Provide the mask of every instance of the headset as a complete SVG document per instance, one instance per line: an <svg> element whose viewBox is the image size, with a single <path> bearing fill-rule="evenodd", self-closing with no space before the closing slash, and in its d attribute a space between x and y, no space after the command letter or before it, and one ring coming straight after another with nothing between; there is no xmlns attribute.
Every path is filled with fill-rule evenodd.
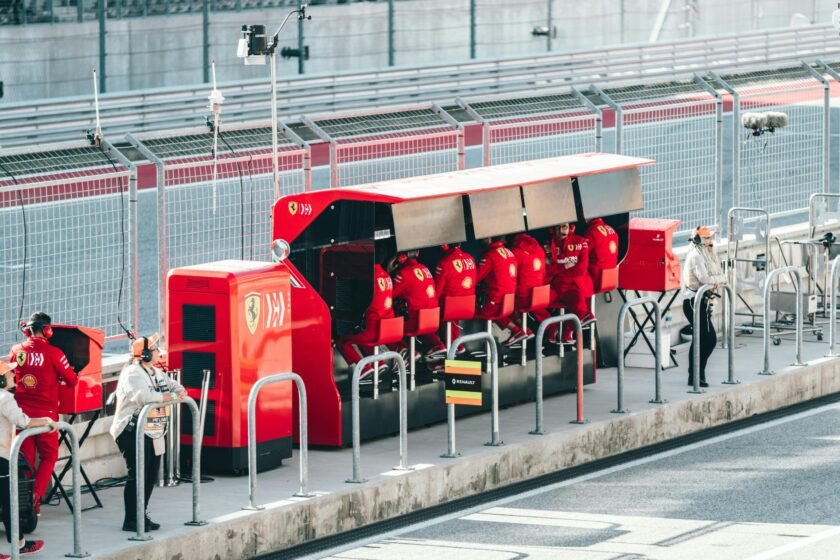
<svg viewBox="0 0 840 560"><path fill-rule="evenodd" d="M21 322L21 329L26 337L30 337L34 336L34 331L38 330L42 332L45 338L50 339L53 335L53 330L50 324L45 324L39 321L30 321L26 322Z"/></svg>
<svg viewBox="0 0 840 560"><path fill-rule="evenodd" d="M148 343L148 337L143 337L143 348L141 352L140 357L143 362L151 362L153 359L153 350L149 348Z"/></svg>
<svg viewBox="0 0 840 560"><path fill-rule="evenodd" d="M688 239L693 244L697 246L701 245L702 241L701 230L705 229L707 233L711 234L710 230L704 226L698 226L694 231L694 235Z"/></svg>

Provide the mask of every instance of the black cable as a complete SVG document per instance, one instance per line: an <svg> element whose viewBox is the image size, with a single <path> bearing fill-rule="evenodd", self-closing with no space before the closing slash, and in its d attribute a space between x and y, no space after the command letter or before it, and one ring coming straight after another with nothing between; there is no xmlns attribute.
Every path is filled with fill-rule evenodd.
<svg viewBox="0 0 840 560"><path fill-rule="evenodd" d="M18 321L18 326L22 322L23 310L26 292L26 271L28 248L28 231L26 217L25 207L22 195L22 191L18 188L17 192L19 204L21 211L23 226L23 246L24 244L21 289L21 294ZM0 161L0 167L12 180L16 186L20 186L15 176Z"/></svg>
<svg viewBox="0 0 840 560"><path fill-rule="evenodd" d="M244 211L243 190L244 192L243 175L242 170L239 162L237 160L236 164L238 172L240 188L239 192L240 198L240 251L241 259L245 261L244 236ZM227 141L222 134L221 130L218 131L218 136L232 154L236 153L234 149ZM252 158L249 154L249 167Z"/></svg>

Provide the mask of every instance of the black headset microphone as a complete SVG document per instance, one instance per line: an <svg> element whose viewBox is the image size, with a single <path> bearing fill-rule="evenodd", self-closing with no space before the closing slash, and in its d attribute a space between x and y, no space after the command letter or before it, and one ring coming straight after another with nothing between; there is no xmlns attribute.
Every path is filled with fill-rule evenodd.
<svg viewBox="0 0 840 560"><path fill-rule="evenodd" d="M148 363L152 361L153 357L153 351L149 348L148 343L148 337L143 337L143 348L140 356L141 360Z"/></svg>

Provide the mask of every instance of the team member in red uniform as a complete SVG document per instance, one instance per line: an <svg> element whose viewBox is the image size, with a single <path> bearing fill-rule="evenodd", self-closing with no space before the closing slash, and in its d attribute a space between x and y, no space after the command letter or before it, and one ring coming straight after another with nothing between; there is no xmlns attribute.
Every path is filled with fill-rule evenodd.
<svg viewBox="0 0 840 560"><path fill-rule="evenodd" d="M339 340L337 344L338 350L352 369L363 357L363 354L372 354L372 344L377 334L376 323L381 319L394 317L393 308L393 286L391 278L387 271L380 264L374 264L374 281L372 301L364 313L364 326L360 332L346 335ZM372 373L374 369L373 364L369 364L361 373L360 379L364 379Z"/></svg>
<svg viewBox="0 0 840 560"><path fill-rule="evenodd" d="M62 382L72 387L78 383L78 376L70 366L64 353L58 348L48 343L52 334L51 319L46 313L39 311L32 314L22 329L27 336L27 341L13 346L8 359L18 364L15 370L16 387L15 400L26 415L33 417L49 417L54 421L58 421L58 385ZM39 458L33 489L35 509L40 513L40 501L48 486L58 455L58 437L56 431L32 436L24 441L21 450L31 464L35 464L36 447Z"/></svg>
<svg viewBox="0 0 840 560"><path fill-rule="evenodd" d="M574 234L574 224L559 224L551 241L552 265L550 269L553 306L564 309L577 315L583 326L595 320L589 309L588 303L593 291L592 281L588 273L589 245L584 237ZM572 323L564 321L562 341L569 343L574 341L574 327ZM553 329L549 334L549 340L556 340L557 330Z"/></svg>
<svg viewBox="0 0 840 560"><path fill-rule="evenodd" d="M446 245L440 246L444 251L444 255L439 261L434 272L436 293L439 299L439 306L443 307L443 298L448 297L466 296L475 294L477 269L475 260L472 255L461 250L460 244L450 246ZM459 325L454 321L450 323L451 340L455 340L460 334ZM463 353L465 350L463 346L459 346L458 353ZM445 337L445 325L441 325L441 332Z"/></svg>
<svg viewBox="0 0 840 560"><path fill-rule="evenodd" d="M527 234L521 233L515 236L511 244L511 250L517 261L518 271L516 289L516 308L527 307L532 288L545 284L546 264L545 252L537 240ZM511 336L502 344L512 345L522 340L533 336L533 332L524 325L519 325L516 321L520 318L515 314L504 321L496 322L501 328L508 328L511 332ZM539 322L551 316L546 310L534 311L534 316Z"/></svg>
<svg viewBox="0 0 840 560"><path fill-rule="evenodd" d="M411 251L407 253L400 253L393 262L393 280L394 288L393 295L398 304L398 309L404 308L406 315L405 331L413 331L416 327L419 310L438 307L438 300L434 278L429 268L417 260L418 251ZM440 338L434 333L430 333L418 337L426 349L426 359L431 361L445 354L446 349ZM404 339L396 347L408 363L408 345Z"/></svg>
<svg viewBox="0 0 840 560"><path fill-rule="evenodd" d="M589 221L585 237L590 247L588 273L594 284L599 282L603 269L611 269L617 267L618 249L618 233L601 218L595 218Z"/></svg>
<svg viewBox="0 0 840 560"><path fill-rule="evenodd" d="M479 315L498 315L501 311L503 296L516 293L518 271L517 260L512 251L505 246L502 238L484 239L486 248L479 261L476 278L478 285L478 292L484 300L479 303Z"/></svg>

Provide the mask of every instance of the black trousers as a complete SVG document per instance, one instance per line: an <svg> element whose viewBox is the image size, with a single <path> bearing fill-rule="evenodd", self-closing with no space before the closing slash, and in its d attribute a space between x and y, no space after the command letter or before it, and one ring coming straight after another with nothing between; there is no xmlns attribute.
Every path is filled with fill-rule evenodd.
<svg viewBox="0 0 840 560"><path fill-rule="evenodd" d="M6 535L7 542L11 543L11 518L10 495L9 461L0 457L0 506L2 506L2 520ZM24 539L24 535L21 529L19 536L19 540Z"/></svg>
<svg viewBox="0 0 840 560"><path fill-rule="evenodd" d="M116 442L125 460L128 471L128 479L124 488L125 523L134 523L136 516L136 465L135 430L126 429L117 437ZM148 506L151 495L156 484L160 464L161 456L155 456L152 439L143 435L144 449L145 470L143 474L144 480L144 511Z"/></svg>
<svg viewBox="0 0 840 560"><path fill-rule="evenodd" d="M694 299L683 299L683 306L684 315L692 326L693 332L692 340L689 353L689 375L688 380L689 384L693 384L693 358L694 346L699 337L700 345L700 381L706 382L706 366L709 358L713 352L717 341L710 310L708 297L703 297L700 306L699 314L700 320L699 328L694 323Z"/></svg>

